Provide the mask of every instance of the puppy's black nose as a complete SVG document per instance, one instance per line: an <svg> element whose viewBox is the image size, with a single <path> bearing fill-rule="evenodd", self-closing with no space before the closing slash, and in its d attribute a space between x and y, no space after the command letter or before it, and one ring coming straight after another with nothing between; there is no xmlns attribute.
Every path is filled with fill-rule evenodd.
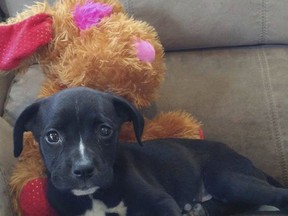
<svg viewBox="0 0 288 216"><path fill-rule="evenodd" d="M79 178L89 178L93 176L94 174L95 169L92 163L88 161L80 161L82 162L75 163L72 170L72 174L76 177Z"/></svg>

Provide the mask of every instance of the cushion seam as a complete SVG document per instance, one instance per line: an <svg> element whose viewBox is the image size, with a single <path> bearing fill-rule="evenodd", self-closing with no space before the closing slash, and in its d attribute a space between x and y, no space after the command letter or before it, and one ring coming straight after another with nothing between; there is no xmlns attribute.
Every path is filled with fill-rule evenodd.
<svg viewBox="0 0 288 216"><path fill-rule="evenodd" d="M282 141L281 138L281 132L279 119L279 115L277 111L277 105L275 101L275 98L273 94L273 88L271 82L271 77L269 64L264 48L260 48L259 50L258 48L258 57L261 71L262 75L263 84L265 92L266 102L268 108L269 116L270 128L273 140L275 141L275 147L277 152L278 158L277 157L278 163L279 167L280 165L281 171L281 177L285 185L288 185L288 169L286 165L288 163L285 158L284 150L284 146Z"/></svg>
<svg viewBox="0 0 288 216"><path fill-rule="evenodd" d="M0 173L3 180L4 178L4 181L6 185L7 186L8 186L8 182L5 176L3 171L2 170L0 166Z"/></svg>

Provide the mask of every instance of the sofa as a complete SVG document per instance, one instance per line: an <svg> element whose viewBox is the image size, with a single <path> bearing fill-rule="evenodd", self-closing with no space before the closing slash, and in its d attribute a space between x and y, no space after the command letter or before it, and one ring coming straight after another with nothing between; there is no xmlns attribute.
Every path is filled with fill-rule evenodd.
<svg viewBox="0 0 288 216"><path fill-rule="evenodd" d="M240 153L251 159L256 165L288 187L288 24L288 0L243 0L239 1L227 0L183 0L179 1L171 0L121 0L128 13L138 19L145 20L155 27L165 48L167 70L165 79L159 91L159 96L156 102L148 109L143 111L148 116L152 117L158 113L174 110L184 110L189 112L196 118L202 122L205 139L224 142ZM15 162L12 152L12 128L17 116L36 96L43 78L41 71L37 65L32 65L26 73L14 75L14 73L0 74L0 215L6 216L13 215L9 201L7 182L12 167ZM33 0L5 0L0 2L0 6L7 16L14 16L16 12L22 10L24 4L32 4ZM277 212L265 212L261 215L285 215Z"/></svg>

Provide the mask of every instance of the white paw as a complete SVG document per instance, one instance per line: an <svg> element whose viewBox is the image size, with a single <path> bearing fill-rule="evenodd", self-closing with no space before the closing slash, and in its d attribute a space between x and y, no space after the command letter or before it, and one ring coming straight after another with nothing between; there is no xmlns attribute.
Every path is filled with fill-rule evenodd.
<svg viewBox="0 0 288 216"><path fill-rule="evenodd" d="M186 212L181 215L183 216L209 216L206 213L205 209L203 207L200 203L195 203L197 204L186 204L184 207L184 212Z"/></svg>

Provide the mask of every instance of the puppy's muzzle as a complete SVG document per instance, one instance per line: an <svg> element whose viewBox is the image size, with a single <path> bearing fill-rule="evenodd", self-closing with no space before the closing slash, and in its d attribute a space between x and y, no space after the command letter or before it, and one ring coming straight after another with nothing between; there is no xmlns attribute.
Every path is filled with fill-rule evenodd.
<svg viewBox="0 0 288 216"><path fill-rule="evenodd" d="M88 160L82 160L80 161L74 162L72 169L72 176L76 178L86 180L94 176L96 171L94 166L92 162Z"/></svg>

